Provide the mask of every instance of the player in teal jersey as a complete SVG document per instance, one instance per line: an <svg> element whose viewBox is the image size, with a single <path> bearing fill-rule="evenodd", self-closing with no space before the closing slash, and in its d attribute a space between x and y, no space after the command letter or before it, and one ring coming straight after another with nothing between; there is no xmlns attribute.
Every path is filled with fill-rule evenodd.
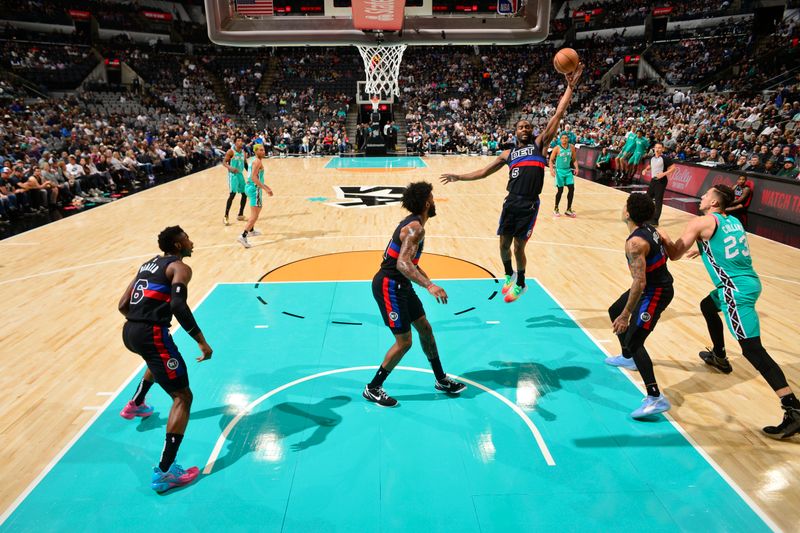
<svg viewBox="0 0 800 533"><path fill-rule="evenodd" d="M246 159L246 155L243 148L243 138L237 137L234 142L234 146L228 150L223 161L223 166L228 170L229 192L229 196L227 200L224 218L224 225L229 225L229 212L234 198L236 194L240 194L241 198L237 220L244 220L244 209L247 199L245 192L245 183L244 172L247 168Z"/></svg>
<svg viewBox="0 0 800 533"><path fill-rule="evenodd" d="M647 153L650 145L649 139L645 136L643 130L639 129L636 137L634 143L633 151L628 161L626 172L628 180L632 180L637 168L645 154Z"/></svg>
<svg viewBox="0 0 800 533"><path fill-rule="evenodd" d="M633 128L625 134L624 143L616 158L616 163L617 173L614 177L618 180L623 178L627 172L628 166L628 158L632 155L637 135Z"/></svg>
<svg viewBox="0 0 800 533"><path fill-rule="evenodd" d="M571 130L571 126L567 123L564 128L559 134L559 135L552 140L549 147L552 149L556 147L560 143L560 139L562 135L567 135L569 144L573 145L577 143L577 135Z"/></svg>
<svg viewBox="0 0 800 533"><path fill-rule="evenodd" d="M722 324L718 314L721 308L725 316L728 327L741 346L743 355L759 372L776 393L785 412L783 420L779 425L763 427L763 431L770 437L784 439L800 433L800 402L790 388L782 370L763 347L760 336L759 318L754 306L761 292L761 284L758 276L753 268L746 233L738 219L725 214L725 210L734 200L733 190L724 185L714 185L701 198L700 209L705 215L696 218L689 223L682 236L673 242L665 233L661 233L670 259L676 260L683 256L696 242L699 250L688 253L689 258L701 255L715 288L701 303L701 310L705 318L713 344L712 350L699 354L707 364L729 374L732 368L726 357Z"/></svg>
<svg viewBox="0 0 800 533"><path fill-rule="evenodd" d="M572 205L574 196L574 173L578 173L577 158L577 154L574 145L570 144L568 132L563 132L560 137L560 144L553 149L550 156L549 163L550 170L555 178L555 183L557 190L555 201L554 216L560 216L559 205L565 185L568 189L567 204L567 209L564 215L574 218L576 215L572 209Z"/></svg>
<svg viewBox="0 0 800 533"><path fill-rule="evenodd" d="M257 144L254 147L255 156L249 160L249 164L250 172L246 181L245 191L250 201L251 213L246 226L238 241L246 248L252 247L246 237L260 235L260 232L255 230L255 224L260 214L262 207L262 189L269 196L273 195L272 190L264 184L263 179L264 174L263 159L265 152L263 145Z"/></svg>

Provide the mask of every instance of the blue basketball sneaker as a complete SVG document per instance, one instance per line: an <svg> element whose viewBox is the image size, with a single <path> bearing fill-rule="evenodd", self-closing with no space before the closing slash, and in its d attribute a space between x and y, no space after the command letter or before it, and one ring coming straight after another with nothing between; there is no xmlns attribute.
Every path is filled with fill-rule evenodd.
<svg viewBox="0 0 800 533"><path fill-rule="evenodd" d="M626 358L621 355L610 357L605 358L604 362L609 365L619 367L625 368L631 370L637 371L638 370L635 363L632 358Z"/></svg>
<svg viewBox="0 0 800 533"><path fill-rule="evenodd" d="M631 417L635 419L639 419L665 412L671 408L671 404L663 394L657 397L649 396L649 395L644 398L640 407L635 410L631 413Z"/></svg>
<svg viewBox="0 0 800 533"><path fill-rule="evenodd" d="M185 470L174 462L167 472L162 472L158 466L154 466L151 482L151 488L157 492L161 493L176 487L187 485L196 479L199 475L199 471L198 467L191 467Z"/></svg>

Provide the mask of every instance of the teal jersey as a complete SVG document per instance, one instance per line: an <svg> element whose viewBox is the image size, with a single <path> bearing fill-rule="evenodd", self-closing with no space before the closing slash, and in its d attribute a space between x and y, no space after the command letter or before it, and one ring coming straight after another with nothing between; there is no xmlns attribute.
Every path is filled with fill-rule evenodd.
<svg viewBox="0 0 800 533"><path fill-rule="evenodd" d="M736 217L714 213L717 224L717 228L711 238L707 241L700 241L698 245L705 266L713 282L718 289L729 288L736 291L747 291L761 286L758 276L753 268L746 233L740 221Z"/></svg>
<svg viewBox="0 0 800 533"><path fill-rule="evenodd" d="M230 166L238 170L241 175L243 175L245 164L245 155L244 151L238 152L234 149L233 150L234 154L229 163ZM229 174L234 175L234 173L229 172Z"/></svg>
<svg viewBox="0 0 800 533"><path fill-rule="evenodd" d="M648 138L644 137L637 137L635 140L635 146L634 153L642 154L642 155L646 153L649 147L650 143Z"/></svg>
<svg viewBox="0 0 800 533"><path fill-rule="evenodd" d="M565 148L560 145L558 147L559 151L556 157L555 162L555 168L557 172L570 171L572 164L572 156L571 147Z"/></svg>
<svg viewBox="0 0 800 533"><path fill-rule="evenodd" d="M633 132L628 132L625 136L625 142L622 151L632 151L636 143L637 135Z"/></svg>
<svg viewBox="0 0 800 533"><path fill-rule="evenodd" d="M260 168L258 177L261 182L263 183L264 179L263 178L264 173L263 162L263 158L262 161L262 167ZM248 168L252 169L253 167L253 163L256 158L255 156L254 156L249 159L248 160ZM248 174L248 182L252 182L252 176Z"/></svg>

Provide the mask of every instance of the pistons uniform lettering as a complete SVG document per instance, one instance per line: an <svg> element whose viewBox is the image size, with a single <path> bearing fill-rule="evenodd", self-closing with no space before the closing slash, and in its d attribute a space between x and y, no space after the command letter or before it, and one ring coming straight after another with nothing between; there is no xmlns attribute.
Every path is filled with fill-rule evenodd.
<svg viewBox="0 0 800 533"><path fill-rule="evenodd" d="M538 146L534 145L514 149L509 154L507 161L509 168L509 181L507 187L507 191L516 195L532 199L539 196L543 187L544 171L547 162Z"/></svg>

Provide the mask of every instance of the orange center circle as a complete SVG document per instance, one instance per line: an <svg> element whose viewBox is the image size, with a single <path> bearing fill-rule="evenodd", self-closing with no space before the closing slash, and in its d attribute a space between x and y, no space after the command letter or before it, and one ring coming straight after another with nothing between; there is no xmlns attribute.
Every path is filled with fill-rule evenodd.
<svg viewBox="0 0 800 533"><path fill-rule="evenodd" d="M290 281L348 281L371 280L377 271L383 256L383 251L364 251L342 252L311 257L283 265L265 274L260 281L265 282ZM429 253L424 253L420 265L432 279L474 279L479 278L494 279L493 275L483 267L458 258Z"/></svg>

